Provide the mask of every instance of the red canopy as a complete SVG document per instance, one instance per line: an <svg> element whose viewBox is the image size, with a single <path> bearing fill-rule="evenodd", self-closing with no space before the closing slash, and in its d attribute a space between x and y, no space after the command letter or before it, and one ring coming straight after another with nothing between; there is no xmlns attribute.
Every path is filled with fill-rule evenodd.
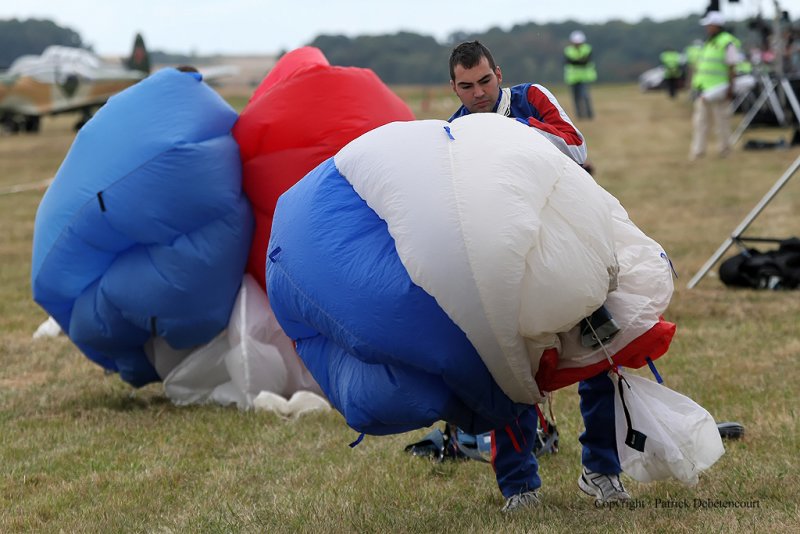
<svg viewBox="0 0 800 534"><path fill-rule="evenodd" d="M302 47L283 56L258 87L233 128L233 134L239 145L243 168L243 188L255 210L256 226L246 270L265 288L265 274L266 254L275 206L279 196L322 162L335 154L350 141L371 130L390 122L414 120L413 114L406 104L396 95L370 69L331 66L321 51L312 47Z"/></svg>

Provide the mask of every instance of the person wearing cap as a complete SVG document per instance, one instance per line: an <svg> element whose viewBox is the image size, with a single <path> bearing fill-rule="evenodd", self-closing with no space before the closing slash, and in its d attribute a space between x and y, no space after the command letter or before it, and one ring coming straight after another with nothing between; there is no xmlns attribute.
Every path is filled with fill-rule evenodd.
<svg viewBox="0 0 800 534"><path fill-rule="evenodd" d="M592 47L587 43L585 34L581 30L576 30L571 33L569 38L570 42L564 50L565 63L564 74L566 83L571 89L577 118L593 119L593 113L588 85L597 80L597 74L592 58Z"/></svg>
<svg viewBox="0 0 800 534"><path fill-rule="evenodd" d="M540 84L525 83L508 88L502 88L502 73L488 48L478 41L467 41L452 49L449 62L451 87L463 105L450 117L449 122L473 113L498 113L521 122L536 130L576 163L585 166L587 152L584 139L552 94ZM586 430L578 439L583 444L582 456L583 469L577 483L580 489L595 499L596 507L608 503L628 501L630 497L619 478L621 471L616 445L614 410L614 384L604 372L579 383L580 408ZM537 411L532 405L515 421L492 432L492 462L498 486L506 501L503 513L538 505L541 482L536 456L532 453L537 437ZM590 318L592 325L598 324L597 332L610 327L604 335L613 336L619 329L603 305Z"/></svg>
<svg viewBox="0 0 800 534"><path fill-rule="evenodd" d="M692 122L693 134L689 157L693 161L705 155L708 135L713 121L718 139L720 157L726 157L730 151L729 139L731 135L730 120L731 111L730 102L733 98L733 83L736 65L742 60L739 40L731 34L724 30L725 18L719 11L709 11L699 22L706 30L707 38L699 53L692 78L692 89L699 96L695 99Z"/></svg>

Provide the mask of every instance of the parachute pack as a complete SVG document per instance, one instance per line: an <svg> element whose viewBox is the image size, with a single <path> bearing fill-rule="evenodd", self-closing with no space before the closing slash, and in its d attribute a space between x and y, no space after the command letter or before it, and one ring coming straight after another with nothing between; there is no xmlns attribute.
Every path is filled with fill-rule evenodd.
<svg viewBox="0 0 800 534"><path fill-rule="evenodd" d="M782 240L775 240L779 245L778 249L763 251L753 248L746 248L741 253L726 260L720 265L719 272L721 281L728 286L775 290L786 289L797 289L800 285L800 238L794 237Z"/></svg>

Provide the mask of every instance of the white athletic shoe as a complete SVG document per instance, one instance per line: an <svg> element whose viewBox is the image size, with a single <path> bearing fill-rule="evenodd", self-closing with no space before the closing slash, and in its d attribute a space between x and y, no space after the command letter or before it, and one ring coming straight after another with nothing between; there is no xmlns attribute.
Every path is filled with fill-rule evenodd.
<svg viewBox="0 0 800 534"><path fill-rule="evenodd" d="M601 504L612 502L616 502L627 501L631 499L630 495L625 489L617 474L607 474L595 473L584 467L578 482L580 489L587 494L595 498L596 503Z"/></svg>
<svg viewBox="0 0 800 534"><path fill-rule="evenodd" d="M505 504L501 510L501 512L506 513L515 511L519 509L536 507L540 503L537 490L534 490L514 495L508 498Z"/></svg>

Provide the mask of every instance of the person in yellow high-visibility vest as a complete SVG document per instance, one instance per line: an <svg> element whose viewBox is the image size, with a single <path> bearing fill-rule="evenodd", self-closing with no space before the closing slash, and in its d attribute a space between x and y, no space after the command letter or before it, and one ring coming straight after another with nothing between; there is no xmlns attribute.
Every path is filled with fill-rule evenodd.
<svg viewBox="0 0 800 534"><path fill-rule="evenodd" d="M593 113L588 85L598 78L592 58L592 47L587 43L585 34L579 30L570 33L570 44L564 49L565 63L564 72L565 82L571 87L577 118L593 119Z"/></svg>
<svg viewBox="0 0 800 534"><path fill-rule="evenodd" d="M683 75L682 62L682 56L678 51L671 47L661 52L659 59L664 71L664 81L670 98L675 98Z"/></svg>
<svg viewBox="0 0 800 534"><path fill-rule="evenodd" d="M699 54L692 82L692 88L698 95L694 102L693 123L693 136L688 159L694 160L705 155L708 134L712 120L716 127L720 157L726 157L730 151L730 102L733 98L733 83L736 65L742 61L739 40L723 29L725 22L724 16L719 11L710 11L699 22L706 28L707 38Z"/></svg>

